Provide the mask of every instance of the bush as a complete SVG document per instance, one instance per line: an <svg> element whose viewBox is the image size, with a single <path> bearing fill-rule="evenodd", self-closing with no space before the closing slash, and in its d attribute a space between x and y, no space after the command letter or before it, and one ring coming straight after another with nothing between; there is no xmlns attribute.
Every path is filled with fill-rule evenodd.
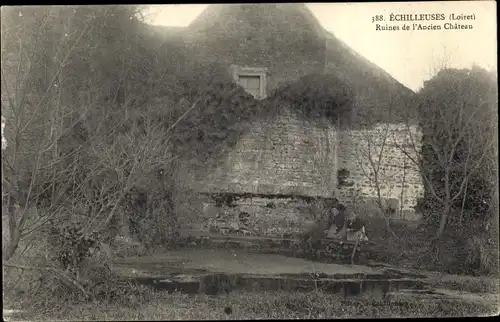
<svg viewBox="0 0 500 322"><path fill-rule="evenodd" d="M100 241L96 232L89 235L83 235L83 227L81 223L64 222L59 225L53 225L49 230L49 241L53 255L62 270L70 272L74 277L78 277L80 272L83 268L84 263L88 260L93 252L99 248Z"/></svg>
<svg viewBox="0 0 500 322"><path fill-rule="evenodd" d="M453 269L460 273L478 274L485 275L498 273L498 246L496 246L489 233L485 228L484 221L479 219L470 219L465 222L452 224L450 228L449 239L449 244L453 243L456 245L452 255L455 260Z"/></svg>
<svg viewBox="0 0 500 322"><path fill-rule="evenodd" d="M433 240L428 237L433 234L433 230L429 229L429 225L422 225L416 233L414 240L408 243L404 248L408 254L408 258L414 262L415 267L452 274L484 275L497 274L498 270L498 249L495 245L489 234L480 224L473 220L466 223L452 223L445 234L439 240ZM388 255L387 260L391 260L397 265L398 259Z"/></svg>
<svg viewBox="0 0 500 322"><path fill-rule="evenodd" d="M24 253L22 257L18 256L14 258L16 267L6 266L4 272L4 285L5 305L12 309L27 310L36 315L48 311L57 311L65 309L69 306L98 301L102 303L119 303L129 305L136 303L138 298L143 298L144 288L121 278L111 270L110 257L102 252L94 252L86 253L84 259L77 257L75 252L68 252L65 246L62 251L50 247L52 256L44 257L44 249L36 244L33 248ZM60 254L68 255L69 258L74 258L80 265L76 274L68 274L60 268L68 259ZM58 246L70 244L78 234L67 234L57 234ZM70 226L62 231L72 231L74 227ZM69 276L70 280L63 276ZM53 257L58 258L56 262ZM38 244L43 240L39 239Z"/></svg>
<svg viewBox="0 0 500 322"><path fill-rule="evenodd" d="M127 218L129 222L130 234L138 239L138 241L148 248L154 248L160 246L167 246L175 244L180 234L178 229L180 229L175 210L175 206L172 194L171 188L163 185L151 185L148 187L138 187L133 189L126 199L124 207L126 220Z"/></svg>

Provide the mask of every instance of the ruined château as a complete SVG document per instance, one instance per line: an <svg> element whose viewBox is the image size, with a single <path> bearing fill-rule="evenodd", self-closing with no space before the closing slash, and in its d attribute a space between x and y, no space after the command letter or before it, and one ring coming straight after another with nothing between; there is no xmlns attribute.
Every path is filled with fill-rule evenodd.
<svg viewBox="0 0 500 322"><path fill-rule="evenodd" d="M301 198L336 198L347 204L374 210L377 193L371 177L373 173L366 149L371 149L371 158L377 157L384 141L378 177L382 196L387 207L392 208L393 219L418 220L414 208L423 189L422 180L417 167L401 152L400 147L408 142L406 125L389 117L367 127L360 122L344 126L322 120L305 120L291 110L286 109L271 119L256 120L227 155L200 180L192 183L198 192L227 194L240 196L234 205L224 212L230 217L242 213L285 222L302 216ZM360 111L380 111L379 115L388 115L387 110L404 111L411 101L413 92L398 82L383 70L362 57L321 26L310 10L302 4L211 5L186 28L157 27L156 31L163 40L181 42L190 56L200 61L217 63L225 66L229 77L257 100L265 100L272 91L286 84L291 84L308 75L334 75L347 84L354 94L352 105ZM204 210L213 215L222 212L214 205L206 204ZM417 127L412 125L412 140L419 141Z"/></svg>

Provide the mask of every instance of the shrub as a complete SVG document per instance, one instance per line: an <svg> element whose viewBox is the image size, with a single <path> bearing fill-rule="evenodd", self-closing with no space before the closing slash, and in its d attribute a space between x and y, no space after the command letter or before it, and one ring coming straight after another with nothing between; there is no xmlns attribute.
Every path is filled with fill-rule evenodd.
<svg viewBox="0 0 500 322"><path fill-rule="evenodd" d="M97 232L89 235L83 235L83 228L81 223L63 222L63 224L50 226L49 237L49 241L54 258L58 261L60 268L64 271L70 272L73 276L78 277L80 272L83 268L84 263L89 259L94 250L98 248L100 243Z"/></svg>

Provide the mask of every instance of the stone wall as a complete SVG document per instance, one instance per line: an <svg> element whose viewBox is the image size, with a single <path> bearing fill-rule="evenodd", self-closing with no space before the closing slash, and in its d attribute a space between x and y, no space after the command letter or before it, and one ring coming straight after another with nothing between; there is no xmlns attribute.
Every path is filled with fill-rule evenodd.
<svg viewBox="0 0 500 322"><path fill-rule="evenodd" d="M234 200L229 204L218 205L214 202L204 202L203 213L201 220L201 230L224 234L256 236L278 237L282 238L295 236L304 230L304 223L316 217L315 207L303 200L296 198L289 198L257 197L245 197Z"/></svg>
<svg viewBox="0 0 500 322"><path fill-rule="evenodd" d="M372 129L347 130L339 131L338 168L349 170L349 176L346 180L348 185L340 185L337 191L338 199L345 203L365 208L368 213L376 214L378 208L375 204L377 196L376 181L379 182L381 195L386 207L389 206L395 210L393 219L412 220L418 220L419 216L414 210L417 200L423 193L423 182L418 167L404 153L401 149L405 149L415 161L416 155L411 143L411 137L416 144L416 149L420 150L421 132L414 126L410 127L411 133L410 137L405 124L376 124ZM375 172L378 172L378 180L375 180ZM382 156L378 167L379 155Z"/></svg>
<svg viewBox="0 0 500 322"><path fill-rule="evenodd" d="M377 193L373 182L374 176L369 156L376 164L381 153L379 179L384 206L390 206L395 210L392 219L407 222L417 222L421 217L413 208L423 192L423 183L418 168L401 150L412 151L406 126L402 124L378 124L370 129L347 130L335 131L333 127L318 123L312 124L286 110L273 120L254 124L252 131L242 138L236 146L214 171L209 174L204 184L205 192L227 194L233 197L231 204L218 204L209 198L204 199L202 215L198 229L226 234L255 235L278 237L297 234L306 220L311 220L324 211L302 199L289 195L331 198L335 195L340 201L353 207L357 213L363 216L381 217L377 203ZM354 185L337 187L337 169L346 169L351 173L346 181ZM413 140L418 143L421 135L416 127L410 127Z"/></svg>
<svg viewBox="0 0 500 322"><path fill-rule="evenodd" d="M370 129L346 130L336 131L333 126L307 121L286 109L273 120L256 122L252 128L214 169L209 170L204 180L199 182L194 190L209 193L231 194L240 197L233 207L216 207L214 203L206 198L203 214L220 223L212 225L234 229L237 225L239 213L247 213L253 220L252 229L265 229L261 234L268 235L282 231L290 233L300 220L310 219L311 209L305 206L302 201L298 202L292 196L331 198L335 195L341 202L354 207L359 215L377 217L381 216L377 202L377 191L374 182L375 178L372 163L368 162L371 156L374 167L378 162L378 156L382 154L378 173L381 195L384 206L394 208L392 219L416 222L421 216L414 209L418 199L423 193L423 183L418 167L400 150L405 148L408 153L412 152L409 136L405 124L378 124ZM337 169L345 169L349 171L349 177L337 187L338 180ZM420 133L416 127L411 127L412 137L419 150ZM206 218L202 220L207 230L209 225Z"/></svg>
<svg viewBox="0 0 500 322"><path fill-rule="evenodd" d="M288 109L284 109L273 120L262 120L254 123L251 128L227 154L214 169L209 170L203 181L199 181L194 190L205 192L223 192L244 194L277 195L290 195L332 197L336 186L336 132L331 124L320 120L312 122L303 119L296 115Z"/></svg>

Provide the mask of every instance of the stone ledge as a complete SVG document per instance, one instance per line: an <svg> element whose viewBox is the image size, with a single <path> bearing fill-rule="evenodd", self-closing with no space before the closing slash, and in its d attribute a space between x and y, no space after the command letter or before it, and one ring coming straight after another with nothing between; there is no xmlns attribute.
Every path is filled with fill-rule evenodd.
<svg viewBox="0 0 500 322"><path fill-rule="evenodd" d="M212 235L199 233L195 236L191 235L184 237L180 244L189 248L214 248L237 249L243 249L259 253L276 254L299 258L312 259L319 262L330 263L351 263L351 256L357 243L350 241L343 241L332 239L321 239L317 241L315 247L308 243L298 239L284 238L260 237ZM355 260L363 259L366 256L363 254L368 243L362 242L357 245L357 250L355 254Z"/></svg>
<svg viewBox="0 0 500 322"><path fill-rule="evenodd" d="M336 294L340 294L346 297L360 295L365 292L372 294L376 291L380 292L383 297L408 288L420 290L429 290L428 286L420 280L410 279L378 278L373 279L355 278L355 277L339 279L333 278L315 278L312 276L308 278L299 278L292 276L267 276L236 274L228 274L218 273L216 274L209 274L179 278L175 276L162 278L135 278L137 282L151 286L157 289L169 292L181 291L182 293L193 294L203 293L211 295L216 295L222 293L228 293L235 290L256 291L262 291L277 290L306 292L316 290L321 290L328 293Z"/></svg>

